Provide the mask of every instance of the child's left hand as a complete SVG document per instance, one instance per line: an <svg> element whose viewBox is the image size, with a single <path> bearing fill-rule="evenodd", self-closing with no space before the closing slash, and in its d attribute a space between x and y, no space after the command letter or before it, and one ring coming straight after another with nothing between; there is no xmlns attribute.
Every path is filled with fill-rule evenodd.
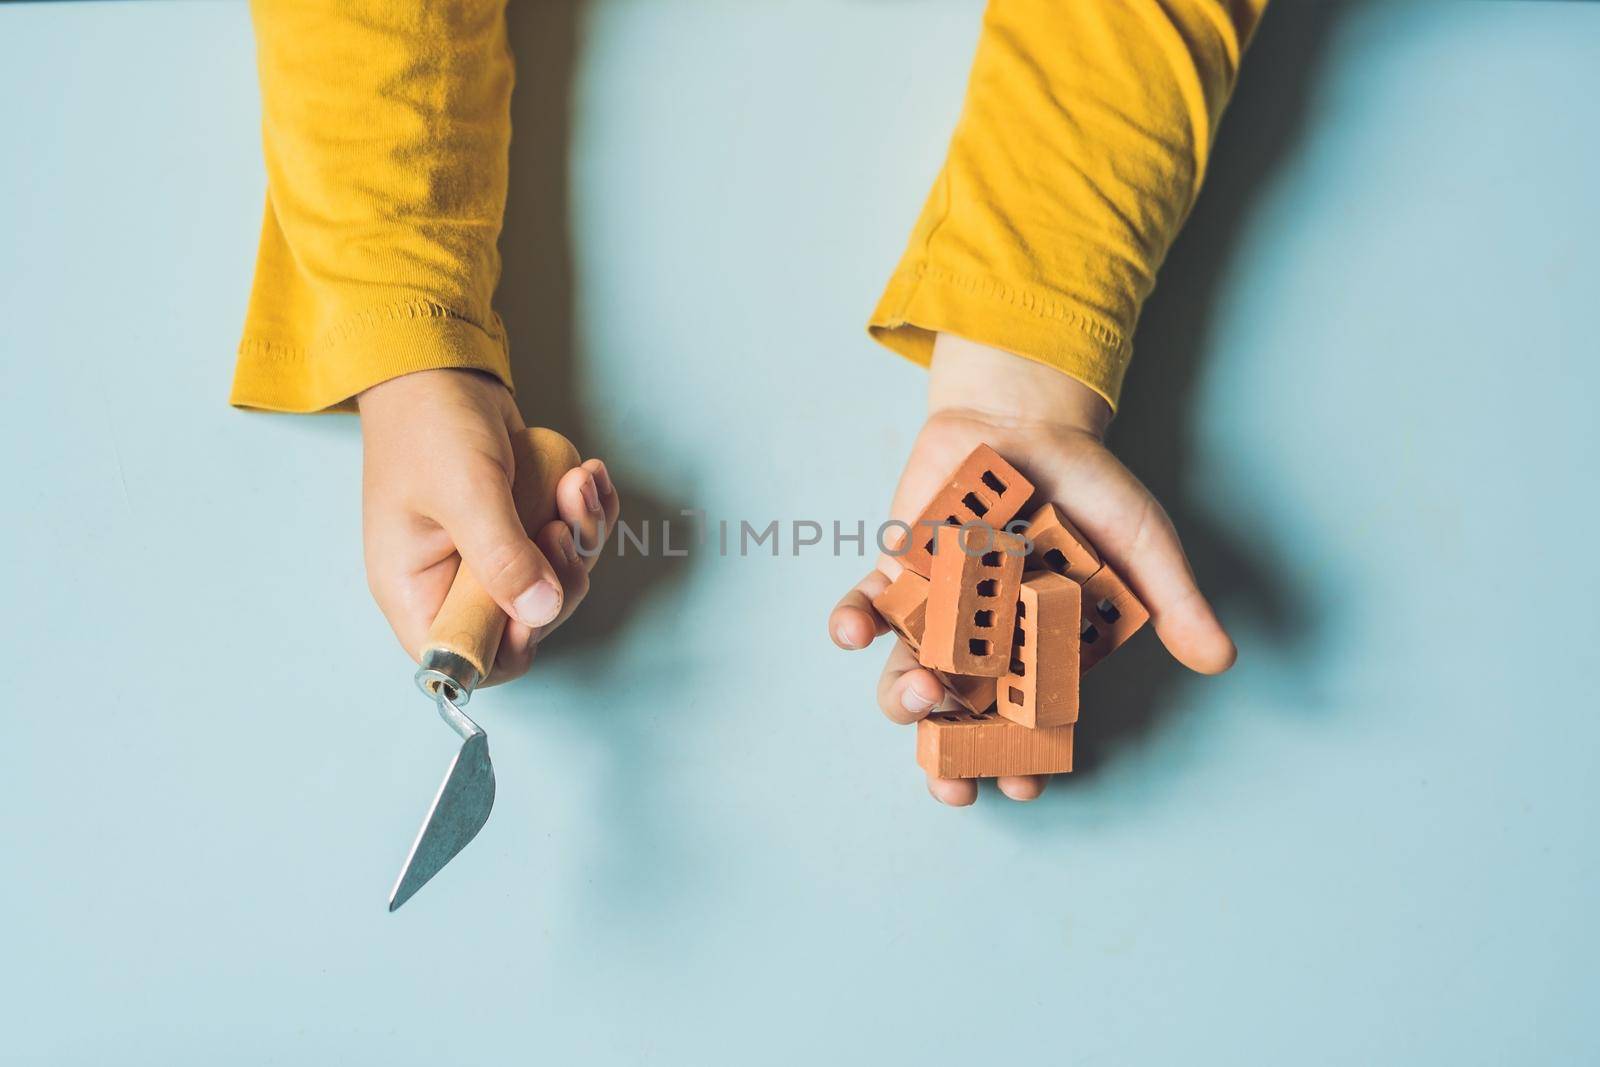
<svg viewBox="0 0 1600 1067"><path fill-rule="evenodd" d="M1191 669L1208 674L1224 671L1235 661L1235 647L1198 586L1171 520L1149 490L1108 450L1102 440L1112 409L1097 393L1062 372L1003 351L948 335L938 336L929 377L929 416L916 440L892 500L891 518L911 524L973 448L986 442L1019 468L1037 487L1034 505L1054 500L1128 582L1150 612L1153 628L1172 655ZM936 709L953 710L959 707L934 674L920 665L908 646L896 640L878 686L878 702L884 714L897 723L912 724ZM893 556L888 556L838 602L829 619L829 633L840 648L862 649L889 630L870 603L901 570ZM963 806L977 799L976 780L930 778L928 791L944 804ZM1047 782L1041 775L999 778L999 790L1013 800L1034 800Z"/></svg>

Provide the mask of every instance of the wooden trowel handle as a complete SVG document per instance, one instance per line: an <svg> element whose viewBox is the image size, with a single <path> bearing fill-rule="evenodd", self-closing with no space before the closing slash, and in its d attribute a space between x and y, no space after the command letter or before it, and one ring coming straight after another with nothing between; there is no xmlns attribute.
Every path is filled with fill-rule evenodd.
<svg viewBox="0 0 1600 1067"><path fill-rule="evenodd" d="M493 669L495 658L508 618L464 564L459 570L428 633L417 681L430 694L443 684L457 703L464 703L474 689ZM523 527L532 536L557 516L556 488L561 477L581 462L576 448L561 433L545 428L531 428L511 434L514 459L513 495Z"/></svg>

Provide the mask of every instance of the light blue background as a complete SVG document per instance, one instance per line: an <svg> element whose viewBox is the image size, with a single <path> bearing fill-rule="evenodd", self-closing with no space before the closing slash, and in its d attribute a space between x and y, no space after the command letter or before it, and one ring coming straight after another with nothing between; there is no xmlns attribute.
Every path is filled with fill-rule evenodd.
<svg viewBox="0 0 1600 1067"><path fill-rule="evenodd" d="M1600 284L1600 6L1572 3L1280 5L1253 47L1207 190L1148 310L1115 444L1169 504L1242 647L1239 668L1218 680L1184 676L1147 635L1089 687L1078 773L1026 808L986 791L975 809L947 811L925 797L908 732L885 723L872 704L880 653L846 656L824 638L824 612L866 562L827 555L609 565L584 616L524 683L479 698L501 782L496 813L480 839L402 912L386 915L383 899L452 747L363 587L355 422L239 413L225 404L264 194L251 38L245 6L131 2L0 9L0 295L5 503L0 628L9 682L0 748L0 1059L16 1064L1249 1062L1570 1063L1597 1058L1597 796L1596 289ZM976 34L978 2L530 4L513 24L521 71L503 306L519 350L525 408L610 460L636 518L694 506L733 519L877 517L919 418L921 373L872 347L860 329L942 155Z"/></svg>

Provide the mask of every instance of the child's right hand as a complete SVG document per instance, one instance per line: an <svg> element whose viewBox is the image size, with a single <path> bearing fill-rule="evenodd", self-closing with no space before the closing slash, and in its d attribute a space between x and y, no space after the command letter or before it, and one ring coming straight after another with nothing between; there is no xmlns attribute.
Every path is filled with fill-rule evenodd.
<svg viewBox="0 0 1600 1067"><path fill-rule="evenodd" d="M567 473L557 485L557 518L529 537L520 524L511 492L513 468L510 434L525 427L510 393L499 381L474 371L441 369L413 373L376 385L358 396L364 446L363 521L366 566L371 592L407 652L418 659L429 627L463 561L510 618L488 684L509 681L529 669L537 643L569 617L588 592L589 573L618 517L621 502L602 461L592 458ZM574 530L582 538L583 554L573 542Z"/></svg>

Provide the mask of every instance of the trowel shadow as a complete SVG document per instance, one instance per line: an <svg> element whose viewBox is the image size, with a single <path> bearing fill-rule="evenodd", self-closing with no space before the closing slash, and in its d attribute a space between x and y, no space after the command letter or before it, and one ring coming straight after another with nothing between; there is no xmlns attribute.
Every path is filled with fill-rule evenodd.
<svg viewBox="0 0 1600 1067"><path fill-rule="evenodd" d="M516 64L508 204L500 246L504 271L495 301L507 327L520 408L528 423L555 427L574 441L583 455L604 458L622 497L622 523L660 535L663 522L672 521L674 538L682 537L680 512L694 496L694 485L665 483L649 467L650 441L612 437L605 420L592 417L602 399L586 395L580 339L576 332L569 165L574 81L585 6L582 0L545 0L508 8L508 34ZM600 870L580 877L619 896L657 897L663 887L649 881L650 867L637 862L682 831L681 814L666 820L657 805L630 804L631 797L661 795L665 763L644 758L630 741L633 726L660 708L637 697L651 689L632 685L614 669L636 618L668 611L680 597L691 560L633 551L619 555L615 536L594 569L590 591L579 611L540 647L532 673L565 675L591 697L562 709L524 696L528 716L566 716L557 734L592 738L582 757L603 754L594 796L619 808L598 813L598 824L606 829Z"/></svg>
<svg viewBox="0 0 1600 1067"><path fill-rule="evenodd" d="M1192 474L1196 404L1202 364L1209 353L1212 321L1221 286L1253 208L1294 151L1312 100L1324 51L1336 23L1360 5L1355 2L1288 4L1269 9L1246 56L1240 81L1221 128L1202 195L1162 269L1158 286L1146 307L1135 341L1136 352L1110 438L1112 447L1165 505L1180 533L1201 584L1241 643L1241 658L1276 657L1292 663L1306 660L1315 644L1308 595L1291 578L1272 530L1254 522L1247 528L1208 505L1208 491ZM1039 803L1070 806L1121 761L1139 759L1166 722L1205 684L1170 658L1153 632L1144 632L1084 681L1073 774L1059 777ZM990 811L1014 810L1019 823L1046 828L1056 820L1022 816L1009 805L989 805Z"/></svg>

